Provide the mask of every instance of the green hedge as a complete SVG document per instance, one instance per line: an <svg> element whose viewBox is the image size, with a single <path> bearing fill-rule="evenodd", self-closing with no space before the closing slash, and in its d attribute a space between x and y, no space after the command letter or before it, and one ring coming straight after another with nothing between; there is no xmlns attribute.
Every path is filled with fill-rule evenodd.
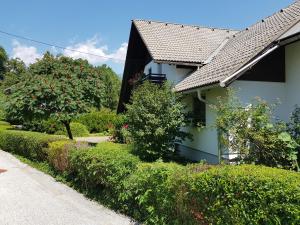
<svg viewBox="0 0 300 225"><path fill-rule="evenodd" d="M186 195L183 200L183 205L187 212L191 212L196 224L293 224L300 224L300 174L295 172L261 166L249 165L243 165L241 166L231 166L217 167L209 170L203 173L190 173L181 180L178 195Z"/></svg>
<svg viewBox="0 0 300 225"><path fill-rule="evenodd" d="M72 122L71 121L70 126L72 133L73 137L82 137L89 136L89 132L86 126L80 123L76 122ZM62 127L62 130L57 131L55 134L60 135L66 135L67 137L67 132L65 128L66 127Z"/></svg>
<svg viewBox="0 0 300 225"><path fill-rule="evenodd" d="M62 137L55 136L41 133L24 131L10 130L0 130L0 149L21 155L30 159L43 161L47 159L47 149L50 142L56 141L62 139Z"/></svg>
<svg viewBox="0 0 300 225"><path fill-rule="evenodd" d="M84 124L88 129L90 133L94 133L111 132L114 127L114 125L118 119L118 116L113 112L104 109L104 110L92 112L80 115L75 121Z"/></svg>
<svg viewBox="0 0 300 225"><path fill-rule="evenodd" d="M112 143L108 142L104 142L97 145L97 147L91 148L87 150L82 150L72 151L70 157L70 166L73 174L75 174L76 178L84 187L88 187L89 189L100 188L105 188L110 190L115 191L119 189L122 181L124 179L136 169L139 159L135 156L129 153L130 147L126 145Z"/></svg>
<svg viewBox="0 0 300 225"><path fill-rule="evenodd" d="M81 146L68 140L63 140L59 137L31 132L8 130L0 130L0 148L6 151L17 153L31 159L46 160L70 183L75 185L90 196L103 200L116 209L131 216L144 224L226 224L230 225L241 224L300 224L300 173L279 169L255 165L225 166L214 166L195 164L184 166L173 163L156 162L152 163L143 163L135 156L131 154L131 146L106 142L91 148Z"/></svg>

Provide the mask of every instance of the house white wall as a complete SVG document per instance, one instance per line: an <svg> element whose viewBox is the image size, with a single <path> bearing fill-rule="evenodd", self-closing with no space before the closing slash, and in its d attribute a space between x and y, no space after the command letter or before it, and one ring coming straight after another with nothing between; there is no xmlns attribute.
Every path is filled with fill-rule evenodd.
<svg viewBox="0 0 300 225"><path fill-rule="evenodd" d="M275 103L280 102L275 109L274 113L277 118L285 121L289 120L291 114L295 108L295 104L300 106L300 41L287 45L285 48L285 79L286 79L284 83L276 82L238 81L240 80L235 81L231 86L236 90L237 95L245 104L249 104L254 97L258 96L265 100L271 104Z"/></svg>
<svg viewBox="0 0 300 225"><path fill-rule="evenodd" d="M300 41L298 41L285 47L285 72L286 82L271 82L251 81L237 80L229 86L235 90L236 94L245 105L249 104L256 96L261 98L272 104L278 104L274 113L276 117L282 120L288 121L291 113L294 109L296 104L300 105ZM182 153L189 158L195 160L199 160L206 158L208 162L215 162L218 158L219 145L218 140L218 135L217 131L214 127L214 123L216 118L216 112L211 107L207 106L206 109L206 127L201 129L193 127L186 128L186 130L193 134L193 141L186 140L182 144ZM178 69L175 65L163 64L162 63L161 72L167 75L167 79L175 84L179 82L187 76L191 71L187 69ZM211 104L215 103L218 96L225 96L227 90L220 87L216 87L204 91L206 97L206 101ZM151 62L145 67L145 73L147 74L150 67L153 73L159 73L160 68L157 63ZM188 106L190 111L192 109L192 99L196 92L187 94L184 101Z"/></svg>
<svg viewBox="0 0 300 225"><path fill-rule="evenodd" d="M294 110L296 103L299 107L300 105L300 41L294 43L287 46L286 46L285 50L286 78L286 99L284 107L285 107L286 113L286 117L288 117L290 112Z"/></svg>

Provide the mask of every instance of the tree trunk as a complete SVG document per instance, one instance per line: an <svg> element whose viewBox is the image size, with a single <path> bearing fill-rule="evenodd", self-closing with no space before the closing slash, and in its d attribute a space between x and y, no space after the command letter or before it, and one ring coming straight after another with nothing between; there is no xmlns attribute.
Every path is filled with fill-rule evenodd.
<svg viewBox="0 0 300 225"><path fill-rule="evenodd" d="M73 137L70 126L70 121L64 121L63 123L65 126L69 139L73 140Z"/></svg>

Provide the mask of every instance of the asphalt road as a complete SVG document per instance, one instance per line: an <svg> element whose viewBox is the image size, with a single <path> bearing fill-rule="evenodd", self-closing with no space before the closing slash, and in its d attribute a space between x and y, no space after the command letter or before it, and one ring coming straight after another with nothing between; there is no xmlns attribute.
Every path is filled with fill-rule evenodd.
<svg viewBox="0 0 300 225"><path fill-rule="evenodd" d="M52 177L41 172L21 162L10 154L0 150L0 225L124 225L135 224L130 219L87 199L82 195L65 185L55 181Z"/></svg>

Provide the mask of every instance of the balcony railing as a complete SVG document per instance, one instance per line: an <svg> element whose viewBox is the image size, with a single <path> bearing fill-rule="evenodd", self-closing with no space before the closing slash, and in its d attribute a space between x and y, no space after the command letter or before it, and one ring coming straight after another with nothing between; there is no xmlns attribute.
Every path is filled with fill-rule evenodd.
<svg viewBox="0 0 300 225"><path fill-rule="evenodd" d="M166 79L166 74L151 73L146 75L142 78L142 82L146 80L148 80L154 83L159 83L157 84L163 83Z"/></svg>

